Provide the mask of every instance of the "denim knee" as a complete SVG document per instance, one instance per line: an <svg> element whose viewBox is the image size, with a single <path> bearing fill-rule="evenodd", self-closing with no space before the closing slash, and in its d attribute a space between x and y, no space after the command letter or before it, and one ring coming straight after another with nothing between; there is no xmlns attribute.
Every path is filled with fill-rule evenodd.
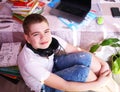
<svg viewBox="0 0 120 92"><path fill-rule="evenodd" d="M72 53L58 56L55 56L54 61L55 62L54 65L56 69L57 67L57 70L60 70L71 67L75 65L83 65L87 67L90 67L91 61L91 54L90 54L86 52L78 52L76 53Z"/></svg>
<svg viewBox="0 0 120 92"><path fill-rule="evenodd" d="M87 67L82 65L77 65L73 66L69 68L64 69L54 73L66 80L69 81L83 82L85 82L88 76L89 70L91 70Z"/></svg>

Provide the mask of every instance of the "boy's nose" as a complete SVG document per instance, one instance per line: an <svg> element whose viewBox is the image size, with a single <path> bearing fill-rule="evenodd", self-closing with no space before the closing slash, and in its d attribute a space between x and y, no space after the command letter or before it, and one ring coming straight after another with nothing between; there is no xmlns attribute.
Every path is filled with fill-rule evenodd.
<svg viewBox="0 0 120 92"><path fill-rule="evenodd" d="M40 36L41 40L44 36L44 33L41 33Z"/></svg>

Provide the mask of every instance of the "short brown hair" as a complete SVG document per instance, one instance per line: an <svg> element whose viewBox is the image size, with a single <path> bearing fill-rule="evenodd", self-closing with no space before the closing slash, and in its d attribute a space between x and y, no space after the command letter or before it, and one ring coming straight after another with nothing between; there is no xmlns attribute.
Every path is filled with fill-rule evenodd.
<svg viewBox="0 0 120 92"><path fill-rule="evenodd" d="M33 24L37 23L46 22L48 25L48 23L47 19L43 16L39 14L31 14L29 15L24 19L23 23L23 27L24 33L28 35L30 31L30 26Z"/></svg>

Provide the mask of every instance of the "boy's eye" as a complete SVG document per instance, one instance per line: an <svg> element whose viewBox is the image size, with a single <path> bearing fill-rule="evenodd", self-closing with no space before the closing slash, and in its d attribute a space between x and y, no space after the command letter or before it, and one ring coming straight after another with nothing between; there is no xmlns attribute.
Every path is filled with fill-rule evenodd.
<svg viewBox="0 0 120 92"><path fill-rule="evenodd" d="M50 32L49 28L48 30L45 30L45 33L49 33Z"/></svg>
<svg viewBox="0 0 120 92"><path fill-rule="evenodd" d="M40 34L36 33L34 34L32 35L35 36L39 35Z"/></svg>

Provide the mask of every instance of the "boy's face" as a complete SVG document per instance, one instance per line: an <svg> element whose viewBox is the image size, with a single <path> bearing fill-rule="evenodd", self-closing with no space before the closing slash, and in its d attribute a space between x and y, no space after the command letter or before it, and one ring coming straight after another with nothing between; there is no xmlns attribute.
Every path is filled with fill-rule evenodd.
<svg viewBox="0 0 120 92"><path fill-rule="evenodd" d="M40 22L42 23L37 23L33 24L30 26L30 30L29 35L25 35L25 38L28 43L32 45L34 49L40 48L38 49L44 49L48 48L52 40L51 34L48 24L44 22Z"/></svg>

